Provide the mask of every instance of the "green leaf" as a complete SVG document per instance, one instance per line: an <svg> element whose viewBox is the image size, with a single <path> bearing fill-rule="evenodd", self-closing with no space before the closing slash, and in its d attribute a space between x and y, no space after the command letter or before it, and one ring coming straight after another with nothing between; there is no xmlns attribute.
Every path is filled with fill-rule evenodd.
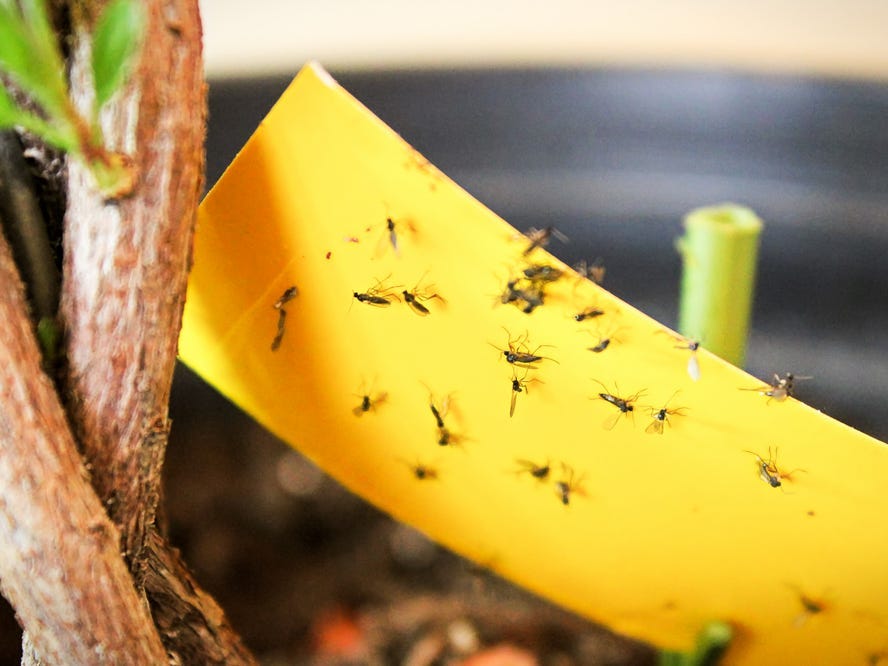
<svg viewBox="0 0 888 666"><path fill-rule="evenodd" d="M29 33L22 17L15 9L4 4L0 4L0 69L18 78L30 68L30 60L32 56Z"/></svg>
<svg viewBox="0 0 888 666"><path fill-rule="evenodd" d="M8 2L0 3L0 69L9 75L21 89L50 115L62 115L67 104L67 87L64 77L62 61L54 35L49 27L42 3L31 0L25 5L28 13L21 13Z"/></svg>
<svg viewBox="0 0 888 666"><path fill-rule="evenodd" d="M5 72L17 87L43 110L41 115L19 107L4 85L0 85L0 128L16 127L33 133L49 144L74 155L81 153L76 125L76 119L72 119L72 108L67 98L68 93L62 57L59 51L57 40L48 16L44 0L22 0L20 4L7 0L0 0L0 71Z"/></svg>
<svg viewBox="0 0 888 666"><path fill-rule="evenodd" d="M97 23L93 37L92 54L92 63L96 94L96 108L101 108L121 86L129 72L132 59L137 52L141 44L145 20L144 10L141 4L135 0L114 0L103 12Z"/></svg>
<svg viewBox="0 0 888 666"><path fill-rule="evenodd" d="M46 6L45 0L22 0L20 4L22 12L25 22L29 27L34 39L35 44L46 46L57 53L56 39Z"/></svg>
<svg viewBox="0 0 888 666"><path fill-rule="evenodd" d="M0 130L18 128L31 132L39 137L47 143L67 152L74 154L79 153L79 147L77 133L70 124L63 122L54 123L47 121L32 113L19 107L6 91L4 87L0 84Z"/></svg>
<svg viewBox="0 0 888 666"><path fill-rule="evenodd" d="M3 85L0 83L0 130L14 126L20 110Z"/></svg>
<svg viewBox="0 0 888 666"><path fill-rule="evenodd" d="M42 317L37 325L37 337L42 351L45 364L50 367L54 365L59 356L61 336L61 329L53 317Z"/></svg>

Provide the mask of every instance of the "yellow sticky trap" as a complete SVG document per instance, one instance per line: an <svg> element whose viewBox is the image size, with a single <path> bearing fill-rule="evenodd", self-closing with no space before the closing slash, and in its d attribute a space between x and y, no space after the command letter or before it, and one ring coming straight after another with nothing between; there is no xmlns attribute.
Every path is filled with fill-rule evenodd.
<svg viewBox="0 0 888 666"><path fill-rule="evenodd" d="M222 393L359 495L443 544L520 584L613 629L667 648L687 649L707 620L724 619L737 629L726 664L859 663L888 648L888 578L886 574L888 449L793 399L772 400L753 390L762 383L700 349L698 382L688 372L691 351L656 322L576 274L539 247L526 253L530 242L445 177L313 64L300 73L202 204L180 347L182 359ZM531 308L507 286L529 263L549 265L568 272L546 286L544 304ZM605 313L579 322L572 316L596 307ZM604 350L590 351L610 331L616 339ZM668 401L668 422L649 427ZM427 312L412 306L404 292L417 296ZM821 612L808 611L810 599L823 599Z"/></svg>

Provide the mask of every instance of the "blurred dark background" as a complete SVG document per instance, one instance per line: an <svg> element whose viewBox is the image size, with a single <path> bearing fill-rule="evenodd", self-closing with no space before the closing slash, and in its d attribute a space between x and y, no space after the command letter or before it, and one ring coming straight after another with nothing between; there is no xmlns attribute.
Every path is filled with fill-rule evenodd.
<svg viewBox="0 0 888 666"><path fill-rule="evenodd" d="M607 267L606 288L670 326L675 326L680 260L673 247L684 213L699 206L731 201L751 206L765 221L747 370L762 378L787 370L815 378L798 386L798 398L875 437L888 439L888 417L883 406L888 319L888 86L864 82L744 74L729 71L565 70L332 72L343 85L443 171L519 229L556 224L571 240L549 248L567 263L603 256ZM173 541L265 664L433 664L416 656L432 636L452 642L453 626L468 624L481 644L507 643L531 649L540 664L652 664L652 652L538 601L472 567L355 498L244 416L183 367L174 384L166 500ZM207 182L213 184L290 81L291 77L211 82ZM330 627L355 626L374 656L336 657L319 649ZM14 663L16 637L12 640L0 663Z"/></svg>

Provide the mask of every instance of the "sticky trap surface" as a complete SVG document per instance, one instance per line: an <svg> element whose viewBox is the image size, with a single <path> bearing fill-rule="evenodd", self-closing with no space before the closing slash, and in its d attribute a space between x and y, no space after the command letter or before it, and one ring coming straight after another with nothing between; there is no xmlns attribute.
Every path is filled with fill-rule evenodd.
<svg viewBox="0 0 888 666"><path fill-rule="evenodd" d="M888 550L888 526L882 515L888 493L888 448L796 401L768 398L762 382L675 337L673 333L546 253L542 231L534 245L433 167L316 66L307 66L295 79L202 204L180 347L181 359L227 397L356 493L441 543L518 583L614 630L672 649L688 649L704 623L720 618L737 630L725 664L864 664L888 650L888 579L883 560Z"/></svg>

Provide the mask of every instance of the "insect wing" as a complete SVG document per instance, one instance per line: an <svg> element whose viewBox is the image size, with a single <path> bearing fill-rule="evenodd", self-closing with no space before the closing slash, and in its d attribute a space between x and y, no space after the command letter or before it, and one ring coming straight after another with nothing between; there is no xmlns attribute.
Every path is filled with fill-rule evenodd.
<svg viewBox="0 0 888 666"><path fill-rule="evenodd" d="M543 357L536 355L528 353L519 353L515 355L517 356L516 360L518 363L529 364L535 363L543 360Z"/></svg>
<svg viewBox="0 0 888 666"><path fill-rule="evenodd" d="M624 413L621 411L616 411L608 417L605 420L602 424L602 427L606 430L610 431L614 428Z"/></svg>
<svg viewBox="0 0 888 666"><path fill-rule="evenodd" d="M391 247L396 257L400 256L396 224L391 217L386 217L385 227L377 242L374 252L374 258L379 258L385 255L389 247ZM369 230L368 231L372 230L372 226Z"/></svg>
<svg viewBox="0 0 888 666"><path fill-rule="evenodd" d="M771 389L772 390L765 391L764 395L779 402L783 401L788 397L790 393L786 386L779 386Z"/></svg>
<svg viewBox="0 0 888 666"><path fill-rule="evenodd" d="M517 400L518 392L513 388L511 392L510 409L509 413L510 419L513 415L515 410Z"/></svg>
<svg viewBox="0 0 888 666"><path fill-rule="evenodd" d="M376 395L376 397L372 399L371 409L375 409L375 407L382 404L387 400L388 394L387 392L381 392Z"/></svg>
<svg viewBox="0 0 888 666"><path fill-rule="evenodd" d="M771 472L770 464L766 463L762 463L760 471L760 478L774 488L780 487L782 483L779 476Z"/></svg>
<svg viewBox="0 0 888 666"><path fill-rule="evenodd" d="M604 280L606 272L606 268L603 264L597 263L591 266L588 271L588 277L596 283L596 284L601 285Z"/></svg>
<svg viewBox="0 0 888 666"><path fill-rule="evenodd" d="M394 222L389 218L387 221L387 226L389 241L396 255L399 256L399 250L398 239L396 231Z"/></svg>
<svg viewBox="0 0 888 666"><path fill-rule="evenodd" d="M698 358L696 353L691 353L687 366L687 370L688 374L693 381L699 381L701 375L699 363Z"/></svg>
<svg viewBox="0 0 888 666"><path fill-rule="evenodd" d="M519 467L517 471L518 474L526 473L539 481L546 480L550 474L551 468L548 460L544 465L539 465L533 461L521 459L517 459L516 461Z"/></svg>
<svg viewBox="0 0 888 666"><path fill-rule="evenodd" d="M665 420L661 420L657 418L653 418L650 424L646 427L645 432L649 434L663 434L664 430L664 426Z"/></svg>

